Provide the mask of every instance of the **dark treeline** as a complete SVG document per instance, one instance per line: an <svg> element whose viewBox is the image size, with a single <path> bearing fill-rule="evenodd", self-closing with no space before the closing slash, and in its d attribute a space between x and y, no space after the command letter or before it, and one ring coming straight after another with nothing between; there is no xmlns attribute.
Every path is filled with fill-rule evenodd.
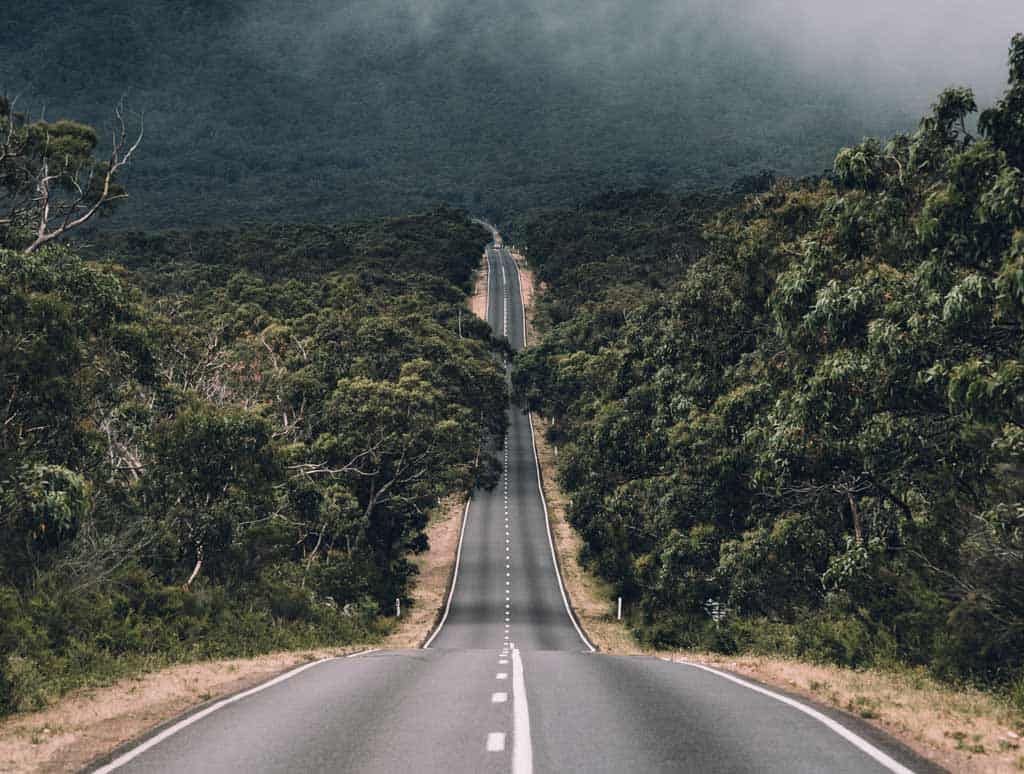
<svg viewBox="0 0 1024 774"><path fill-rule="evenodd" d="M386 629L385 618L413 580L407 553L424 548L423 526L441 498L495 478L486 453L504 432L504 379L492 355L488 328L462 312L467 284L488 234L456 210L440 209L420 216L328 226L276 227L252 225L234 230L126 234L74 250L52 243L27 256L15 227L0 254L0 713L32 707L84 681L166 661L372 639Z"/></svg>
<svg viewBox="0 0 1024 774"><path fill-rule="evenodd" d="M640 193L605 196L582 207L524 217L512 230L549 286L539 309L544 341L518 359L516 385L533 406L555 421L550 434L562 447L559 478L572 500L570 519L585 539L585 561L624 594L639 636L658 644L783 653L853 665L906 663L926 665L940 676L1012 685L1024 703L1024 120L1024 36L1015 37L1011 50L1010 85L1001 102L982 112L973 133L974 96L965 88L945 91L914 133L844 149L821 179L748 180L752 193L732 203Z"/></svg>
<svg viewBox="0 0 1024 774"><path fill-rule="evenodd" d="M50 120L71 117L102 126L123 94L146 117L147 135L129 180L133 204L118 214L119 226L168 227L260 221L311 221L421 211L442 200L484 214L571 203L612 186L678 186L692 191L769 167L800 175L828 165L835 148L869 133L887 133L911 126L915 113L905 106L943 85L902 84L898 91L870 80L870 68L856 68L860 56L808 71L792 48L837 35L833 29L806 30L806 41L776 39L780 13L808 20L799 8L763 11L746 1L646 0L619 6L568 0L527 0L514 4L492 0L389 0L382 2L299 0L285 4L263 0L37 0L5 3L0 35L0 93L20 95L19 108ZM919 56L941 63L974 43L959 30L954 40L932 44ZM978 26L992 26L996 13L974 14ZM932 68L917 58L914 71L932 76Z"/></svg>

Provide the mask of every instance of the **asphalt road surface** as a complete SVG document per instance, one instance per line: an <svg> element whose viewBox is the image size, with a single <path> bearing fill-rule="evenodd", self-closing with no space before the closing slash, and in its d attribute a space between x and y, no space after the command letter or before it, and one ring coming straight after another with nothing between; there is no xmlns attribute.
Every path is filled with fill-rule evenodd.
<svg viewBox="0 0 1024 774"><path fill-rule="evenodd" d="M862 723L706 668L650 658L616 657L595 653L569 612L555 566L527 415L510 405L510 430L503 453L505 470L496 490L475 492L466 513L456 580L443 621L423 650L377 651L308 665L247 692L209 706L116 753L94 771L173 772L516 772L897 772L938 770ZM490 246L488 321L516 349L523 347L524 327L518 272L507 250Z"/></svg>

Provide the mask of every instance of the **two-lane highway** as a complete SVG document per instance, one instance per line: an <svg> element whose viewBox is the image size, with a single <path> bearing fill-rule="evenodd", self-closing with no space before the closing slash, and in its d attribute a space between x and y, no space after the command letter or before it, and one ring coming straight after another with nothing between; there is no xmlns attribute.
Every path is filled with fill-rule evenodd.
<svg viewBox="0 0 1024 774"><path fill-rule="evenodd" d="M593 650L574 622L557 573L545 507L542 496L529 417L517 407L509 407L509 429L502 453L502 476L495 490L475 492L467 510L458 573L447 618L428 647L470 649L494 647L513 640L520 650ZM520 350L525 344L524 315L517 267L506 249L493 246L488 248L489 279L488 317L495 329L508 340L512 350Z"/></svg>
<svg viewBox="0 0 1024 774"><path fill-rule="evenodd" d="M515 772L888 772L932 771L937 769L863 724L701 666L649 658L615 657L595 653L572 617L557 572L539 480L529 419L518 407L510 406L510 427L502 455L503 473L496 490L475 492L466 511L454 584L443 620L423 650L377 651L308 665L250 691L212 705L115 754L95 771L182 772ZM489 247L489 323L518 350L525 344L518 269L495 231L495 245Z"/></svg>

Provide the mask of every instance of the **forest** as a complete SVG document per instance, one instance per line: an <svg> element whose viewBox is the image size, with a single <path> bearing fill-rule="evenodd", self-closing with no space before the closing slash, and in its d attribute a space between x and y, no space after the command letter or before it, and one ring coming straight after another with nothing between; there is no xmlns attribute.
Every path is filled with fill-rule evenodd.
<svg viewBox="0 0 1024 774"><path fill-rule="evenodd" d="M275 227L250 224L230 229L116 234L72 246L52 243L26 255L24 232L8 227L0 254L0 685L0 714L34 708L78 685L174 661L373 640L387 631L397 597L406 599L415 569L406 556L426 548L423 528L441 499L495 479L489 449L504 432L505 379L493 356L489 328L462 310L467 285L489 234L457 210L442 208L419 215L325 225Z"/></svg>
<svg viewBox="0 0 1024 774"><path fill-rule="evenodd" d="M776 653L851 666L919 664L944 679L1002 686L1024 707L1024 61L1024 36L1015 36L1010 51L1008 89L980 114L972 91L956 87L942 92L915 131L842 149L828 173L804 179L758 175L717 196L684 196L646 191L609 193L575 208L531 212L509 222L511 238L526 249L546 288L537 313L544 340L516 360L515 390L552 423L548 437L561 447L559 478L571 501L569 518L583 538L585 563L622 593L634 633L649 644L735 652Z"/></svg>

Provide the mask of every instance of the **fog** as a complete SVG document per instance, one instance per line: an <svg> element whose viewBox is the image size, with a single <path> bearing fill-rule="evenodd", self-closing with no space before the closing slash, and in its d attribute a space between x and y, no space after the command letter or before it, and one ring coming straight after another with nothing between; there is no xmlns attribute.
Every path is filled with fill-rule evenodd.
<svg viewBox="0 0 1024 774"><path fill-rule="evenodd" d="M622 3L609 0L382 0L317 0L286 4L263 0L253 6L243 23L255 53L268 62L300 64L302 72L314 77L361 42L386 40L395 48L435 44L461 49L472 48L490 62L539 56L555 68L551 74L576 79L581 86L612 73L662 78L669 70L684 83L733 66L769 67L824 89L835 89L852 99L928 101L940 88L953 83L972 85L983 99L996 96L1005 81L1005 53L1011 33L1024 29L1024 3L1019 0L861 0L855 3L832 0L642 0ZM717 90L733 84L706 81L702 85ZM300 47L287 53L279 46L301 41Z"/></svg>
<svg viewBox="0 0 1024 774"><path fill-rule="evenodd" d="M409 211L444 201L479 212L498 213L572 202L606 189L642 186L688 190L722 186L765 168L793 176L827 169L839 148L864 138L912 130L942 87L972 86L982 107L997 98L1005 86L1010 35L1024 29L1024 0L865 0L845 4L831 0L474 0L184 0L171 4L161 0L37 0L40 7L14 6L0 32L0 85L58 113L101 122L122 92L147 114L147 144L133 173L135 195L131 210L143 224L245 217L291 219Z"/></svg>

